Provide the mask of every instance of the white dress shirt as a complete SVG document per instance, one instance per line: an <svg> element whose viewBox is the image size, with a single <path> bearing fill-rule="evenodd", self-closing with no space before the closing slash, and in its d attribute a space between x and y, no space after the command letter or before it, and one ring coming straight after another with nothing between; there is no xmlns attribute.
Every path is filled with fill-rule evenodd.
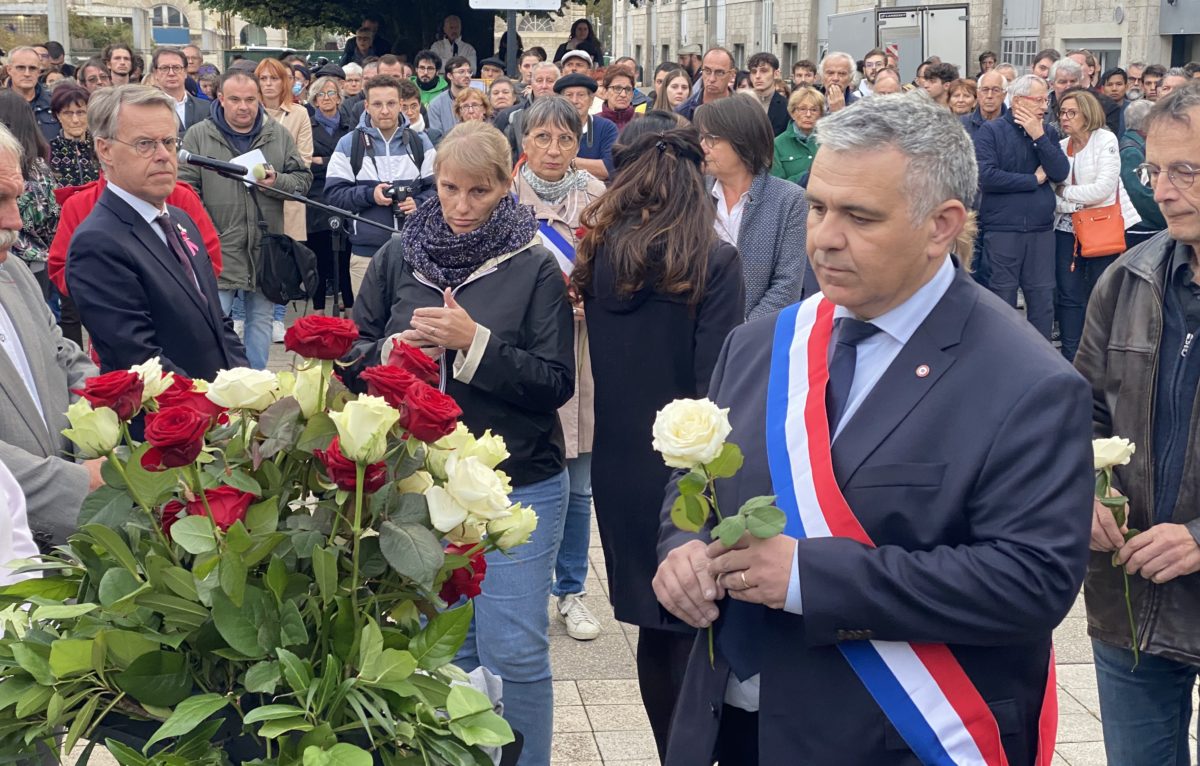
<svg viewBox="0 0 1200 766"><path fill-rule="evenodd" d="M165 233L156 221L159 215L168 211L165 204L158 209L144 200L121 188L109 180L107 186L120 198L128 204L140 216L147 222L163 244L167 244Z"/></svg>
<svg viewBox="0 0 1200 766"><path fill-rule="evenodd" d="M470 63L473 76L477 70L477 58L475 48L460 37L453 41L447 38L438 39L430 48L441 59L443 67L455 56L465 57ZM454 51L457 45L457 52Z"/></svg>
<svg viewBox="0 0 1200 766"><path fill-rule="evenodd" d="M736 247L745 205L749 197L749 190L742 194L732 208L729 208L726 202L722 184L719 180L715 180L712 190L712 195L716 200L716 216L714 227L718 237L727 243Z"/></svg>
<svg viewBox="0 0 1200 766"><path fill-rule="evenodd" d="M856 350L856 365L845 410L835 429L833 441L838 437L855 412L859 408L909 340L947 291L954 279L955 268L948 254L935 275L903 303L869 322L882 330L857 344ZM753 713L758 710L759 696L759 676L754 676L741 683L734 674L730 674L726 690L725 703ZM798 568L793 557L784 610L796 614L803 614ZM834 320L845 317L857 318L851 311L841 306L835 306Z"/></svg>
<svg viewBox="0 0 1200 766"><path fill-rule="evenodd" d="M0 586L6 585L40 575L32 574L16 575L8 564L14 561L35 557L39 553L28 524L25 495L15 478L6 466L0 461Z"/></svg>

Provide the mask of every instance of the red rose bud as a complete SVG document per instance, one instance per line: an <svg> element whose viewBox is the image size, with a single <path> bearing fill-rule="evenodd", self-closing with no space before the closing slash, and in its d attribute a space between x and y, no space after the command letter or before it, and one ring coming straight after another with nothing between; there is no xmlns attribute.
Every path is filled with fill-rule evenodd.
<svg viewBox="0 0 1200 766"><path fill-rule="evenodd" d="M473 555L465 566L452 570L449 577L443 584L439 593L439 597L448 604L455 604L462 596L471 599L481 594L481 585L485 577L487 566L486 558L483 552L479 551ZM445 551L446 555L463 555L475 546L469 544L459 545L451 544L446 547Z"/></svg>
<svg viewBox="0 0 1200 766"><path fill-rule="evenodd" d="M388 359L387 366L398 367L409 372L422 381L434 386L438 385L440 378L440 369L438 363L416 347L407 344L397 339L394 339L391 353Z"/></svg>
<svg viewBox="0 0 1200 766"><path fill-rule="evenodd" d="M399 367L387 366L377 366L368 369L360 374L360 379L368 383L368 393L385 399L387 403L399 410L403 411L403 400L409 389L416 384L424 385L417 377L407 370Z"/></svg>
<svg viewBox="0 0 1200 766"><path fill-rule="evenodd" d="M87 379L84 389L71 391L86 398L93 407L109 407L115 412L120 420L127 421L140 410L144 386L140 377L137 373L126 370L118 370Z"/></svg>
<svg viewBox="0 0 1200 766"><path fill-rule="evenodd" d="M222 531L226 531L236 522L244 518L249 507L257 499L255 495L227 485L223 485L212 489L206 490L204 494L213 518L217 525ZM207 515L204 502L198 498L187 503L188 514L193 515Z"/></svg>
<svg viewBox="0 0 1200 766"><path fill-rule="evenodd" d="M204 392L197 391L192 380L184 376L176 374L172 383L165 391L158 396L155 400L161 410L172 407L185 407L205 416L213 422L218 422L226 412L224 408L208 399Z"/></svg>
<svg viewBox="0 0 1200 766"><path fill-rule="evenodd" d="M306 358L326 360L336 360L346 355L359 336L358 328L352 320L321 315L308 315L300 318L285 332L284 341L286 349Z"/></svg>
<svg viewBox="0 0 1200 766"><path fill-rule="evenodd" d="M180 500L171 500L162 508L161 515L161 524L163 532L169 539L170 536L170 530L174 523L185 515L186 507Z"/></svg>
<svg viewBox="0 0 1200 766"><path fill-rule="evenodd" d="M158 470L190 465L201 452L204 445L204 436L211 424L211 418L185 406L171 406L146 415L145 440L153 446L142 456L141 463L146 470Z"/></svg>
<svg viewBox="0 0 1200 766"><path fill-rule="evenodd" d="M453 398L428 385L419 382L409 388L403 399L399 423L417 439L427 443L431 443L453 432L462 411Z"/></svg>
<svg viewBox="0 0 1200 766"><path fill-rule="evenodd" d="M314 450L313 454L324 466L329 479L340 489L350 492L355 491L357 482L356 463L345 457L340 450L339 439L335 435L327 450ZM363 494L372 494L381 488L387 481L386 463L383 461L365 466Z"/></svg>

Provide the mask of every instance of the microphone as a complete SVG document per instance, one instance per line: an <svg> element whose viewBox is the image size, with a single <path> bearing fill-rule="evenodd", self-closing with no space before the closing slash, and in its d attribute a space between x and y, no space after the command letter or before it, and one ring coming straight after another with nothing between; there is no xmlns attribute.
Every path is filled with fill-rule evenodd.
<svg viewBox="0 0 1200 766"><path fill-rule="evenodd" d="M178 161L217 172L223 174L235 176L240 178L245 176L250 171L247 167L208 157L193 154L181 148L178 152Z"/></svg>

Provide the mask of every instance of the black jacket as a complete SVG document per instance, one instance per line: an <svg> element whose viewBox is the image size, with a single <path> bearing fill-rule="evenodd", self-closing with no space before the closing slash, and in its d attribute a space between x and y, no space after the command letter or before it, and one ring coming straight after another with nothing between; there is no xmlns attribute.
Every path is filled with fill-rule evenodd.
<svg viewBox="0 0 1200 766"><path fill-rule="evenodd" d="M787 108L788 98L777 92L773 94L767 110L768 117L771 123L774 135L777 137L787 130L791 123L791 119Z"/></svg>
<svg viewBox="0 0 1200 766"><path fill-rule="evenodd" d="M39 83L35 85L35 95L33 100L29 102L39 128L48 143L61 133L60 123L51 110L51 94L50 89Z"/></svg>
<svg viewBox="0 0 1200 766"><path fill-rule="evenodd" d="M467 383L455 378L454 363L464 352L448 351L442 361L442 389L456 400L463 411L462 422L476 435L489 428L504 438L511 457L499 466L509 475L514 486L528 485L555 476L565 468L564 440L556 411L573 396L575 385L574 323L562 273L553 256L536 240L490 269L469 278L455 290L456 300L477 323L491 332L477 368ZM353 316L361 335L349 357L357 361L347 370L353 386L360 370L379 364L381 349L391 335L407 330L416 307L443 307L442 291L429 283L405 262L400 238L395 236L374 255L354 304Z"/></svg>
<svg viewBox="0 0 1200 766"><path fill-rule="evenodd" d="M339 124L331 136L315 117L310 117L313 145L312 158L322 158L320 163L314 161L311 165L313 177L307 196L316 201L324 201L324 189L328 163L340 138L348 133L354 124L346 114L339 110ZM307 207L308 227L310 231L328 230L329 214L316 208Z"/></svg>

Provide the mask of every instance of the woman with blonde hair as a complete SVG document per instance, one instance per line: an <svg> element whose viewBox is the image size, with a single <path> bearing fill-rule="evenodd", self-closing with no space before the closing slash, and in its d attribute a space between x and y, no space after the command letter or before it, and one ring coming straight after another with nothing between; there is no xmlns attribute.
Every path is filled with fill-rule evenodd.
<svg viewBox="0 0 1200 766"><path fill-rule="evenodd" d="M787 107L793 124L774 140L774 156L771 175L800 184L805 180L817 151L817 143L813 132L817 121L824 115L826 104L824 96L813 87L803 86L797 88L789 97Z"/></svg>
<svg viewBox="0 0 1200 766"><path fill-rule="evenodd" d="M460 92L454 99L453 106L453 113L458 122L482 121L490 124L494 115L494 111L489 99L484 92L473 87L469 87Z"/></svg>
<svg viewBox="0 0 1200 766"><path fill-rule="evenodd" d="M310 117L307 109L293 100L292 89L294 78L293 71L277 59L265 58L255 67L254 74L259 83L263 106L268 115L286 128L294 140L306 167L311 167L313 152L313 141ZM306 214L303 203L284 201L284 233L296 241L306 241Z"/></svg>
<svg viewBox="0 0 1200 766"><path fill-rule="evenodd" d="M553 708L547 609L555 554L561 539L568 483L559 410L574 394L575 364L572 310L561 269L538 237L538 222L529 208L518 204L510 192L512 171L511 148L502 133L486 122L459 123L440 141L434 162L437 194L408 216L403 232L389 241L373 258L355 302L354 315L361 337L347 358L358 359L357 368L385 362L396 340L411 344L440 363L442 387L461 406L463 423L476 435L488 429L503 438L511 456L499 466L511 479L510 500L533 508L539 520L529 543L502 554L489 555L481 595L474 599L474 624L456 662L466 670L482 665L503 678L504 716L524 737L521 765L545 766L549 763ZM472 531L455 528L446 534L451 543L468 543Z"/></svg>

